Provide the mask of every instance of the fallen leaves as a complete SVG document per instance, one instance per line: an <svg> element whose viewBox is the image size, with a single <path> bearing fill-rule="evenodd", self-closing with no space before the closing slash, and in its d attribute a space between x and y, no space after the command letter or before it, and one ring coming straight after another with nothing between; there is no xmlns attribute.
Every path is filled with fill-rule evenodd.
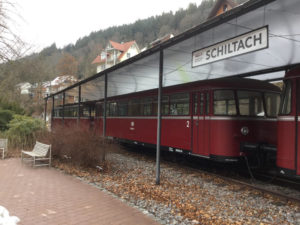
<svg viewBox="0 0 300 225"><path fill-rule="evenodd" d="M155 185L154 181L155 177L155 163L145 157L137 157L132 154L115 154L113 166L106 173L100 172L95 169L88 170L57 162L53 165L67 173L86 178L91 182L96 182L100 183L102 187L123 199L133 202L137 202L142 200L148 202L154 202L170 209L170 212L174 218L178 218L189 219L190 223L197 224L263 224L276 223L281 224L286 223L284 215L286 209L293 212L299 210L298 206L286 204L282 205L282 211L279 217L275 207L268 198L262 197L260 193L238 185L229 183L221 179L186 169L180 168L173 164L165 163L161 170L161 185ZM158 214L161 212L153 212Z"/></svg>

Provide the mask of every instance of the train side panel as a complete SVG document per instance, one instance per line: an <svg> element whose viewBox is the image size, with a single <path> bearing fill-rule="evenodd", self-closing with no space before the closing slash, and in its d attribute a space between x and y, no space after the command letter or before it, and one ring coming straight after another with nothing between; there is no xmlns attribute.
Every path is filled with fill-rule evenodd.
<svg viewBox="0 0 300 225"><path fill-rule="evenodd" d="M187 150L191 150L191 131L192 133L191 125L191 121L190 117L186 116L180 117L179 115L178 117L174 116L175 117L163 117L162 122L162 139L161 141L163 146L169 146L175 148Z"/></svg>
<svg viewBox="0 0 300 225"><path fill-rule="evenodd" d="M72 129L72 128L77 126L77 118L64 118L64 122L62 123L64 123L64 127L66 127Z"/></svg>
<svg viewBox="0 0 300 225"><path fill-rule="evenodd" d="M52 117L51 125L51 129L54 130L57 128L61 127L62 125L63 127L63 122L62 118L60 118L54 117L53 119Z"/></svg>
<svg viewBox="0 0 300 225"><path fill-rule="evenodd" d="M85 131L89 131L91 127L92 124L91 123L90 119L85 117L84 118L80 118L80 120L79 125L81 129Z"/></svg>
<svg viewBox="0 0 300 225"><path fill-rule="evenodd" d="M300 123L296 121L299 121L300 109L300 81L299 77L300 73L300 67L289 70L285 76L284 85L281 102L280 114L278 117L278 131L277 135L278 139L277 158L277 166L279 167L281 174L291 176L300 175L300 140L299 127Z"/></svg>
<svg viewBox="0 0 300 225"><path fill-rule="evenodd" d="M295 170L295 134L294 132L296 128L295 125L294 117L292 116L290 117L279 117L278 122L278 142L277 161L277 165L278 167L287 169L291 170Z"/></svg>
<svg viewBox="0 0 300 225"><path fill-rule="evenodd" d="M94 120L94 130L96 134L97 135L102 137L103 135L103 117L96 117Z"/></svg>
<svg viewBox="0 0 300 225"><path fill-rule="evenodd" d="M113 137L146 143L152 144L156 144L157 121L154 117L150 118L128 118L124 117L122 118L107 118L107 135ZM191 150L191 121L189 117L179 118L181 117L173 118L168 117L162 119L162 123L161 127L162 131L161 141L161 145L176 148L187 150Z"/></svg>
<svg viewBox="0 0 300 225"><path fill-rule="evenodd" d="M211 124L211 135L213 138L211 141L211 155L219 156L238 157L240 156L241 143L256 144L261 143L259 144L267 143L272 145L276 145L276 134L277 126L276 119L258 119L256 118L251 120L250 118L246 119L247 118L213 117L212 116L210 126ZM248 135L244 135L241 133L241 129L246 127L249 131Z"/></svg>

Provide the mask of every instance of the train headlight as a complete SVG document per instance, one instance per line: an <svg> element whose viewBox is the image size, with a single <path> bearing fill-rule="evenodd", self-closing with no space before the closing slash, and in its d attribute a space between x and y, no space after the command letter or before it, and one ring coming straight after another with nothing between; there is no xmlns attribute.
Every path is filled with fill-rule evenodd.
<svg viewBox="0 0 300 225"><path fill-rule="evenodd" d="M245 136L248 135L249 131L249 128L245 126L241 128L241 134Z"/></svg>

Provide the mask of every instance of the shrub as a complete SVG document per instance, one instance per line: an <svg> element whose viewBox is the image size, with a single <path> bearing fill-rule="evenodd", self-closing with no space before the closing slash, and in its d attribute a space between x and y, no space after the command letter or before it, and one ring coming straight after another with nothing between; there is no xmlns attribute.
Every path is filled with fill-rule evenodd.
<svg viewBox="0 0 300 225"><path fill-rule="evenodd" d="M13 111L7 110L0 109L0 131L4 131L8 129L8 124L13 118L13 114L15 113L11 112Z"/></svg>
<svg viewBox="0 0 300 225"><path fill-rule="evenodd" d="M21 115L25 114L25 110L17 103L15 102L11 102L0 97L0 107L3 109L9 110L17 114L20 114Z"/></svg>
<svg viewBox="0 0 300 225"><path fill-rule="evenodd" d="M51 139L50 141L52 145L52 156L60 159L61 160L69 160L73 164L78 166L95 168L95 166L102 166L104 170L107 165L106 156L108 152L116 151L118 149L117 145L108 140L103 138L91 131L85 130L76 127L68 128L60 127L55 129L51 134Z"/></svg>
<svg viewBox="0 0 300 225"><path fill-rule="evenodd" d="M32 147L38 137L44 135L46 131L45 125L43 121L39 119L35 119L31 117L24 116L18 115L14 115L12 120L10 121L8 125L9 129L7 130L6 135L9 141L10 146L13 147L24 148L28 147Z"/></svg>

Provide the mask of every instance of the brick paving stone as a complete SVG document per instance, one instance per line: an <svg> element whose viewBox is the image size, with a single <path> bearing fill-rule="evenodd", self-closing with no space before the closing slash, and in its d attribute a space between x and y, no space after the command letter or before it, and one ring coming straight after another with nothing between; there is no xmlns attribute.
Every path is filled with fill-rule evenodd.
<svg viewBox="0 0 300 225"><path fill-rule="evenodd" d="M127 225L154 225L159 223L151 218L134 208L92 186L82 182L72 176L66 175L52 168L45 167L43 168L33 168L27 165L22 165L19 159L6 159L0 161L0 205L5 207L12 215L19 217L21 221L20 225L46 224L49 225L73 225L78 224L82 225L86 224L91 225L105 225L110 224L115 225L120 224Z"/></svg>

